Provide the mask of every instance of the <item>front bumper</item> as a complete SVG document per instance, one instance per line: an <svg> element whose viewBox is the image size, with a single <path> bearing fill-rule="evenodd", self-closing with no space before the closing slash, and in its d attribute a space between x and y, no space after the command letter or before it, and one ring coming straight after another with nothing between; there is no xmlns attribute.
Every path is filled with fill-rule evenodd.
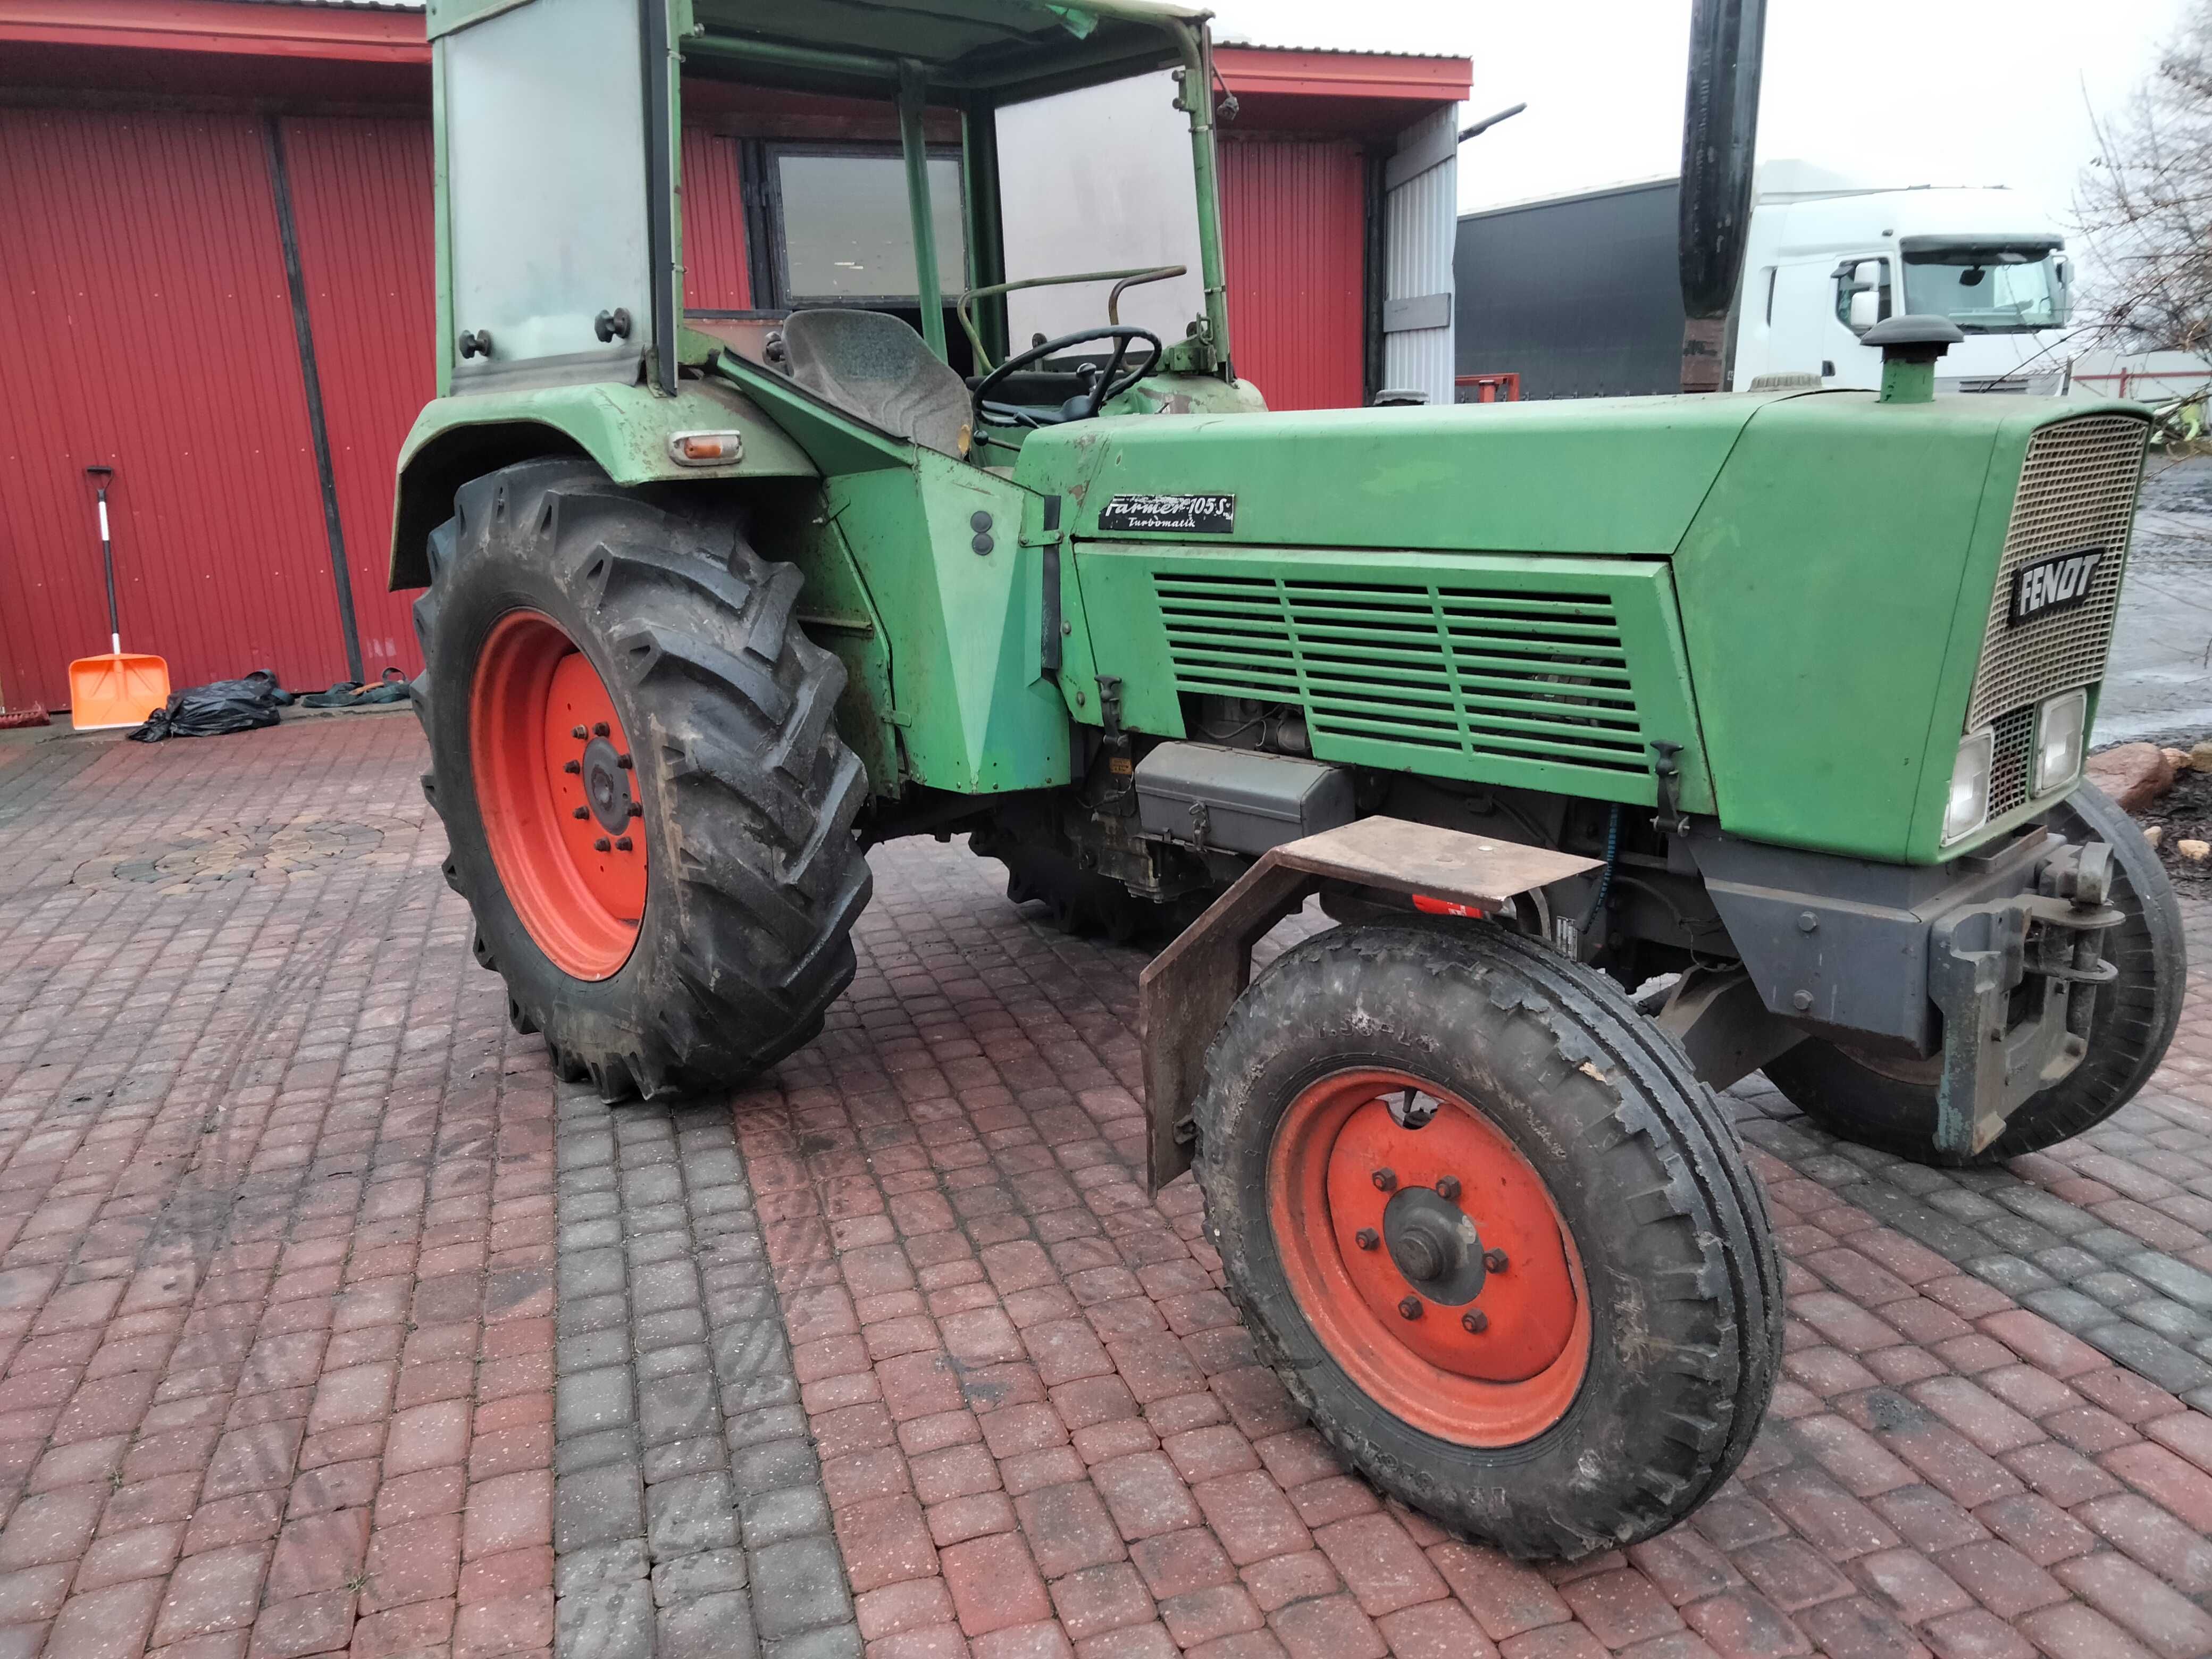
<svg viewBox="0 0 2212 1659"><path fill-rule="evenodd" d="M2000 846L1938 867L1880 865L1710 836L1691 842L1707 887L1767 1011L1834 1040L1906 1056L1908 1070L1936 1085L1939 1108L1933 1137L1939 1151L1969 1156L1991 1144L2020 1104L2065 1079L2087 1054L2097 988L2117 976L2099 951L2103 933L2124 918L2108 904L2112 853L2100 842L2072 843L2037 827Z"/></svg>

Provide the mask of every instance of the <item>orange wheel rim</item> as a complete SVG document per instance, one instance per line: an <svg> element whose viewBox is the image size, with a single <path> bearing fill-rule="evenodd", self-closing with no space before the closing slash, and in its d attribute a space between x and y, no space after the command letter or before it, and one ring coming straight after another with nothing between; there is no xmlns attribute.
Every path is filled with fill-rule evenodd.
<svg viewBox="0 0 2212 1659"><path fill-rule="evenodd" d="M1464 1099L1409 1073L1379 1068L1342 1072L1310 1085L1291 1104L1275 1133L1269 1164L1270 1224L1293 1297L1323 1346L1364 1393L1408 1425L1453 1443L1493 1449L1533 1439L1565 1415L1587 1371L1591 1338L1587 1288L1573 1239L1540 1176L1492 1121Z"/></svg>
<svg viewBox="0 0 2212 1659"><path fill-rule="evenodd" d="M628 739L601 677L570 638L545 615L521 610L500 617L484 644L471 686L469 732L479 808L495 868L515 911L533 940L558 969L579 980L602 981L619 971L635 947L647 897L647 853Z"/></svg>

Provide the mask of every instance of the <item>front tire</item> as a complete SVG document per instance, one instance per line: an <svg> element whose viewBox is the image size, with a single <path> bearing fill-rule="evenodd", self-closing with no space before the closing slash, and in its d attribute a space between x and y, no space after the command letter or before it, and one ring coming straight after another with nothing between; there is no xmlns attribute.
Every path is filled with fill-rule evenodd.
<svg viewBox="0 0 2212 1659"><path fill-rule="evenodd" d="M1412 921L1333 930L1285 952L1238 1001L1212 1048L1200 1103L1198 1177L1228 1281L1261 1353L1326 1437L1376 1484L1453 1528L1523 1558L1577 1558L1648 1537L1682 1519L1741 1462L1764 1413L1781 1351L1782 1280L1762 1197L1717 1102L1611 983L1502 928Z"/></svg>
<svg viewBox="0 0 2212 1659"><path fill-rule="evenodd" d="M871 875L851 833L867 791L862 766L830 726L845 671L791 621L799 573L760 558L727 524L687 518L617 488L587 462L552 459L516 465L462 486L453 518L430 536L431 586L415 609L427 666L414 691L433 757L425 791L446 823L451 850L445 873L475 913L477 960L504 975L516 1029L543 1031L559 1076L594 1080L605 1098L701 1091L744 1079L809 1040L855 969L848 932L871 894Z"/></svg>
<svg viewBox="0 0 2212 1659"><path fill-rule="evenodd" d="M2051 813L2051 827L2071 841L2100 840L2113 849L2112 903L2126 918L2104 936L2103 951L2119 970L2117 981L2098 991L2087 1054L2065 1080L2022 1103L1996 1139L1978 1154L1939 1152L1932 1139L1936 1118L1941 1060L1899 1062L1853 1053L1825 1039L1808 1038L1765 1066L1765 1076L1782 1094L1831 1133L1923 1164L1946 1168L1998 1164L2079 1135L2110 1116L2148 1084L2174 1036L2182 1012L2187 969L2182 916L2165 868L2132 818L2094 785L2086 781Z"/></svg>

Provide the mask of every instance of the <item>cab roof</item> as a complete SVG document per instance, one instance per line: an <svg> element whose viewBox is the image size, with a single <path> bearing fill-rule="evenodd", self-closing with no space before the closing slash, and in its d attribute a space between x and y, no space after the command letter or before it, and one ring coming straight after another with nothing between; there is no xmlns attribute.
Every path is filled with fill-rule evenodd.
<svg viewBox="0 0 2212 1659"><path fill-rule="evenodd" d="M700 33L684 42L687 51L734 63L742 78L820 91L879 95L886 82L896 81L901 61L917 65L927 89L955 100L980 94L994 102L1008 102L1125 76L1179 61L1178 26L1198 25L1211 15L1205 8L1176 0L691 0Z"/></svg>

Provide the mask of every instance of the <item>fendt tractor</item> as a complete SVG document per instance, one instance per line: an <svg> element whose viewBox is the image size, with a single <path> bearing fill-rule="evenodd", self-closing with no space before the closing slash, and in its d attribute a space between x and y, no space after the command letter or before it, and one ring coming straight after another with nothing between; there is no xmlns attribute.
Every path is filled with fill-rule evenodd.
<svg viewBox="0 0 2212 1659"><path fill-rule="evenodd" d="M1218 204L1212 59L1205 12L1163 0L429 0L437 111L440 387L401 453L391 584L416 589L429 793L514 1024L611 1101L726 1088L806 1043L855 969L848 934L872 894L866 849L898 836L961 834L1064 926L1166 942L1140 981L1152 1185L1196 1164L1210 1234L1256 1346L1322 1432L1382 1489L1518 1555L1572 1557L1650 1535L1687 1514L1736 1467L1762 1418L1781 1349L1782 1282L1764 1202L1718 1091L1757 1070L1825 1128L1909 1158L1960 1165L2029 1152L2094 1126L2142 1088L2174 1031L2184 974L2179 915L2158 861L2128 819L2081 778L2122 578L2148 428L2132 406L1933 395L1948 322L1902 315L1878 325L1881 388L1273 414L1234 368ZM916 306L685 313L682 104L828 98L896 125ZM1188 124L1204 309L1180 333L1114 321L1121 287L1160 270L1006 270L997 121L1008 106L1141 75L1158 77L1160 118ZM1098 321L1009 350L1009 292L1085 283ZM1252 973L1255 942L1315 898L1331 921Z"/></svg>

